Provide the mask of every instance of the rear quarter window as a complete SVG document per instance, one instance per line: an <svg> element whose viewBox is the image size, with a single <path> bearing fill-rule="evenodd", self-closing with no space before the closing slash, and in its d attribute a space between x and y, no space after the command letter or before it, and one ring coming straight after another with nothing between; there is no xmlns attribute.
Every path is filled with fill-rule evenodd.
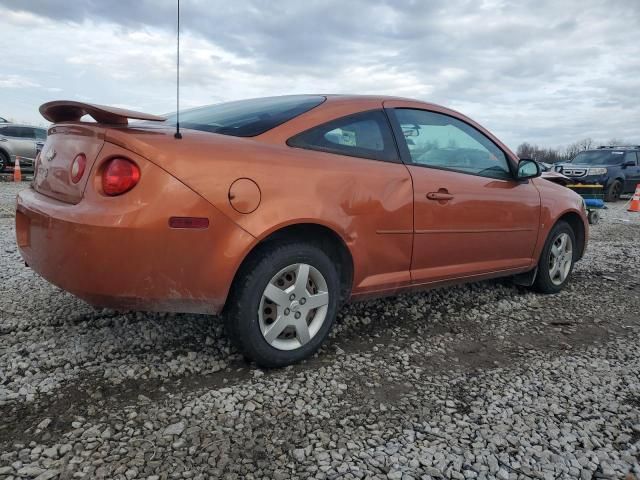
<svg viewBox="0 0 640 480"><path fill-rule="evenodd" d="M294 136L287 141L288 146L336 154L385 161L398 162L399 158L391 129L385 114L380 110L373 110L350 115L319 125Z"/></svg>

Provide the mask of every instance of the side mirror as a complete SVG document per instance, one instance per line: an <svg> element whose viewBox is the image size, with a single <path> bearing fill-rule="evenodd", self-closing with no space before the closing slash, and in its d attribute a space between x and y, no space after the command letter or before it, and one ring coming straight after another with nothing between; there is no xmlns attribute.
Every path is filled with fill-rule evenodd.
<svg viewBox="0 0 640 480"><path fill-rule="evenodd" d="M621 168L626 168L631 166L635 166L635 162L632 160L627 160L623 162L621 166L623 167Z"/></svg>
<svg viewBox="0 0 640 480"><path fill-rule="evenodd" d="M539 177L542 174L539 164L535 161L531 159L521 159L518 165L517 173L516 178L519 180L525 180L531 178Z"/></svg>

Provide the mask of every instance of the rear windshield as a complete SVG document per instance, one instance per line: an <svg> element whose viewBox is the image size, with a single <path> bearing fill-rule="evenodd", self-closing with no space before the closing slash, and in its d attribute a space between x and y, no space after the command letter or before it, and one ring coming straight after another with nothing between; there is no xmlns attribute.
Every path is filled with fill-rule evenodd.
<svg viewBox="0 0 640 480"><path fill-rule="evenodd" d="M587 151L579 153L569 163L589 165L615 165L623 162L625 151L618 151L604 150L602 151Z"/></svg>
<svg viewBox="0 0 640 480"><path fill-rule="evenodd" d="M243 100L201 107L180 112L180 127L208 132L241 137L247 137L259 135L308 111L321 104L326 98L322 96L296 95L290 96L271 97ZM167 118L167 125L176 125L176 114L169 114Z"/></svg>

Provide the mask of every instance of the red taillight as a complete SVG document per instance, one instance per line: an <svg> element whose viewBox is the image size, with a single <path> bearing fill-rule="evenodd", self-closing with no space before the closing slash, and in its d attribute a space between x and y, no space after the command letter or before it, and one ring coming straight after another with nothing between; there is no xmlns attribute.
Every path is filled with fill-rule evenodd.
<svg viewBox="0 0 640 480"><path fill-rule="evenodd" d="M86 157L83 153L79 153L74 159L71 166L71 179L73 183L78 183L82 177L85 171L86 165Z"/></svg>
<svg viewBox="0 0 640 480"><path fill-rule="evenodd" d="M110 196L114 196L122 194L132 189L138 182L140 178L140 171L137 165L128 159L122 158L112 158L104 168L102 175L102 187L105 194Z"/></svg>

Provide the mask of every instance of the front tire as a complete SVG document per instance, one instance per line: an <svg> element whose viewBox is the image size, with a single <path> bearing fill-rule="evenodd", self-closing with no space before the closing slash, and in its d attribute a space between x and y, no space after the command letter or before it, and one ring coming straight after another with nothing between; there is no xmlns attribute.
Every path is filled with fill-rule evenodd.
<svg viewBox="0 0 640 480"><path fill-rule="evenodd" d="M605 195L605 200L608 202L614 202L618 201L622 192L622 183L618 180L614 180L608 188Z"/></svg>
<svg viewBox="0 0 640 480"><path fill-rule="evenodd" d="M286 366L307 358L316 352L328 335L336 315L340 293L340 282L336 268L327 255L319 248L313 245L295 242L272 247L264 250L242 268L234 285L225 316L226 329L231 339L245 357L254 361L260 366L269 368Z"/></svg>
<svg viewBox="0 0 640 480"><path fill-rule="evenodd" d="M538 271L534 286L537 291L548 294L557 293L561 291L569 280L571 275L577 254L577 246L574 232L570 225L563 221L559 221L552 229L547 239L538 263Z"/></svg>

